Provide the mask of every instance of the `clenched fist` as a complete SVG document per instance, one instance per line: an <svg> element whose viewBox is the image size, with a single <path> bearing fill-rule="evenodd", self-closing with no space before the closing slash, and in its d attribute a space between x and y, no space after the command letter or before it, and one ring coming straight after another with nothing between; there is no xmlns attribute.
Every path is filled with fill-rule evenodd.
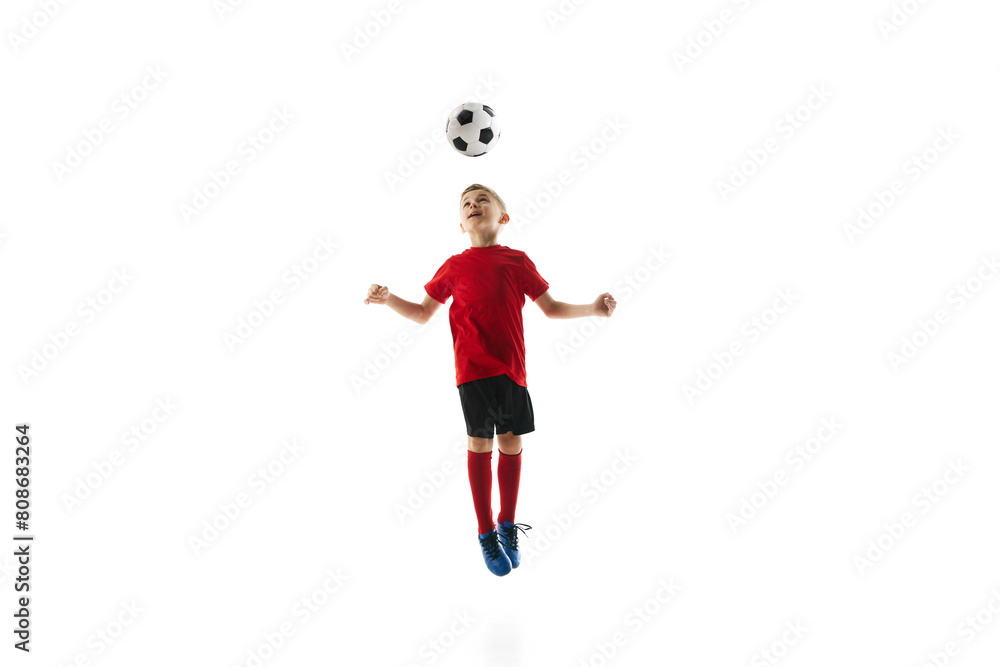
<svg viewBox="0 0 1000 667"><path fill-rule="evenodd" d="M610 293L602 293L591 306L594 316L611 317L616 307L616 302Z"/></svg>
<svg viewBox="0 0 1000 667"><path fill-rule="evenodd" d="M367 297L363 303L367 304L371 303L376 304L386 304L389 298L389 291L388 287L374 284L369 288Z"/></svg>

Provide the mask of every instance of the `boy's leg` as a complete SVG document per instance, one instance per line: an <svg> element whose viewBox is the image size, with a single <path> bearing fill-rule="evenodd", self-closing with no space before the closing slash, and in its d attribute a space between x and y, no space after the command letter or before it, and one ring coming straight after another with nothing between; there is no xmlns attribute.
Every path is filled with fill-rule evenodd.
<svg viewBox="0 0 1000 667"><path fill-rule="evenodd" d="M493 448L493 438L470 437L467 438L469 442L468 449L473 452L490 452Z"/></svg>
<svg viewBox="0 0 1000 667"><path fill-rule="evenodd" d="M520 435L513 435L509 430L507 433L497 434L497 438L500 451L505 454L510 455L517 455L520 453L522 444Z"/></svg>
<svg viewBox="0 0 1000 667"><path fill-rule="evenodd" d="M468 467L469 480L478 524L478 533L482 535L494 531L494 525L491 505L492 489L492 438L479 438L469 436Z"/></svg>
<svg viewBox="0 0 1000 667"><path fill-rule="evenodd" d="M494 394L490 377L459 384L458 389L465 420L468 439L468 473L480 536L494 531L494 523L491 505L492 489L492 457L494 426L493 419L490 414L494 401Z"/></svg>
<svg viewBox="0 0 1000 667"><path fill-rule="evenodd" d="M513 523L518 492L521 463L521 436L508 432L504 434L496 434L499 442L500 456L497 473L501 504L501 508L497 518L501 525L508 522Z"/></svg>

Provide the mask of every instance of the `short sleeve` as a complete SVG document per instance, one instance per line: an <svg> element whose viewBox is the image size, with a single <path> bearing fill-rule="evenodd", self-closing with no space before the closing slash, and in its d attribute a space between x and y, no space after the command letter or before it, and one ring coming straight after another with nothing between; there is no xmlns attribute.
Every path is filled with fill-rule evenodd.
<svg viewBox="0 0 1000 667"><path fill-rule="evenodd" d="M549 284L538 272L534 264L526 254L524 254L521 274L522 292L525 294L533 301L546 292L549 288Z"/></svg>
<svg viewBox="0 0 1000 667"><path fill-rule="evenodd" d="M441 266L430 281L425 284L425 290L427 294L442 304L446 302L452 291L449 273L451 259L449 257Z"/></svg>

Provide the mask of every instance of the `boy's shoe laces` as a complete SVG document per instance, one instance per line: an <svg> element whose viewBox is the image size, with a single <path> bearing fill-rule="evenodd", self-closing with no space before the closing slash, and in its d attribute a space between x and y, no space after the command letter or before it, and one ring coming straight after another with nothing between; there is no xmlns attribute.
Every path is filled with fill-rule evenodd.
<svg viewBox="0 0 1000 667"><path fill-rule="evenodd" d="M499 559L500 557L500 546L497 537L497 531L493 530L488 534L479 538L479 540L487 556L492 560Z"/></svg>
<svg viewBox="0 0 1000 667"><path fill-rule="evenodd" d="M527 535L525 528L529 529L533 528L530 525L515 523L510 526L499 526L499 530L501 531L503 536L506 541L504 545L515 551L518 549L518 539L517 530L520 530Z"/></svg>

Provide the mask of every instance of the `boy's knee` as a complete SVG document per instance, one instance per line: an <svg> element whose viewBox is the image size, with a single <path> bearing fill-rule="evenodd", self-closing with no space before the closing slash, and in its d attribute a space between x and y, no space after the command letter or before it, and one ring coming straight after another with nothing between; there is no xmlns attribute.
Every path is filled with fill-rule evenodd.
<svg viewBox="0 0 1000 667"><path fill-rule="evenodd" d="M500 451L505 454L512 455L517 455L521 450L521 435L513 435L511 431L506 433L497 435Z"/></svg>
<svg viewBox="0 0 1000 667"><path fill-rule="evenodd" d="M469 442L468 446L469 450L475 453L481 453L491 451L493 447L493 439L487 438L469 436Z"/></svg>

